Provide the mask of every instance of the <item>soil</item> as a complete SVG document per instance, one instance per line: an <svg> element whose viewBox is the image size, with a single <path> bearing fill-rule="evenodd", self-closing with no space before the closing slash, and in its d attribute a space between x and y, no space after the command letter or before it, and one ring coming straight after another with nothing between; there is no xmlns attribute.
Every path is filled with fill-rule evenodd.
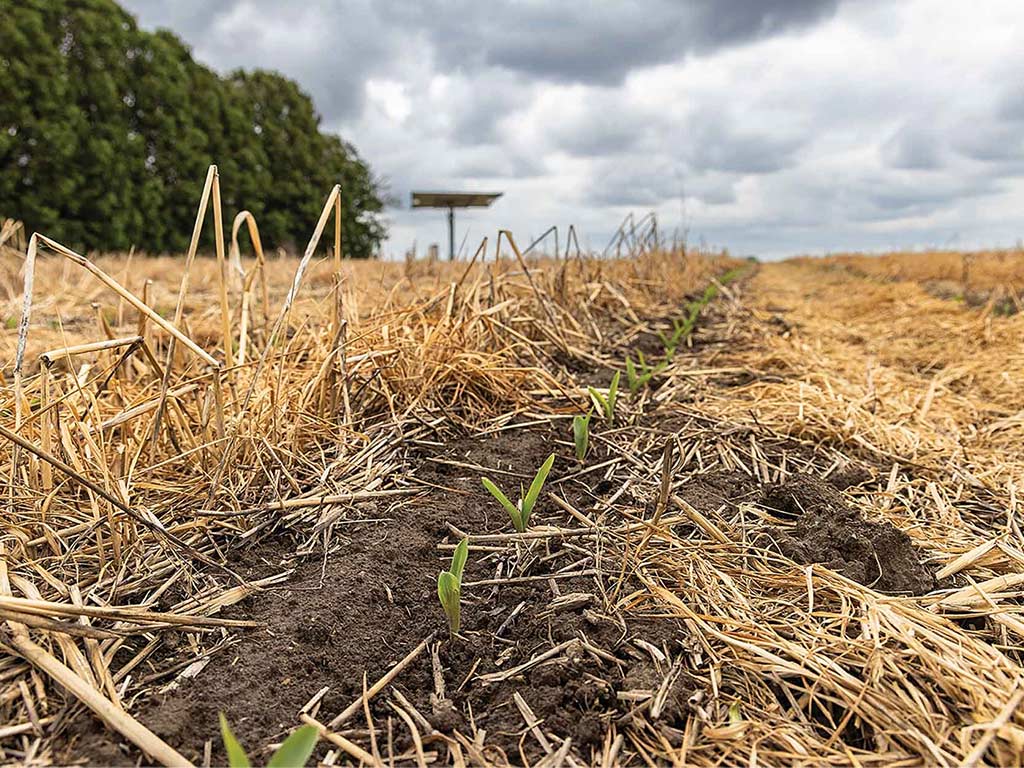
<svg viewBox="0 0 1024 768"><path fill-rule="evenodd" d="M853 580L885 593L919 595L927 593L935 587L934 575L922 562L908 535L888 522L873 522L865 519L828 483L806 475L766 489L760 503L780 516L794 521L789 528L774 527L767 530L781 553L801 564L819 563Z"/></svg>
<svg viewBox="0 0 1024 768"><path fill-rule="evenodd" d="M501 585L472 585L497 575L519 577L550 573L578 559L556 539L514 543L498 553L472 549L465 575L462 633L451 640L436 600L436 576L451 551L438 552L438 541L454 542L449 525L474 534L510 531L505 514L479 486L480 466L512 495L554 447L558 457L549 486L586 514L595 498L615 491L605 481L558 483L558 468L575 468L562 435L553 429L534 426L449 442L445 448L409 456L425 494L388 511L364 505L358 516L389 521L345 525L345 536L326 558L296 563L287 559L292 543L281 540L246 553L234 564L248 579L297 568L286 587L266 590L223 613L264 623L212 659L200 675L149 701L137 714L140 721L191 759L200 760L209 740L214 764L223 761L217 715L224 711L241 742L252 751L281 740L294 725L300 708L325 685L319 718L326 722L361 695L363 674L371 685L432 632L438 639L446 699L437 697L430 654L424 652L398 676L395 686L438 732L486 730L491 759L517 764L538 759L545 753L529 731L512 695L518 692L547 732L571 738L577 755L597 756L610 721L627 716L666 680L671 663L655 658L638 639L659 648L670 660L686 653L694 641L671 619L624 618L605 611L598 581L592 576ZM743 502L758 503L789 523L765 529L781 552L799 563L819 563L884 592L921 594L932 588L934 580L905 534L888 524L865 521L828 482L803 474L782 485L765 486L739 471L702 474L682 484L679 493L704 514ZM106 765L135 763L139 755L82 719L65 755ZM683 672L672 685L659 723L667 739L679 738L690 702L703 684ZM478 677L518 666L554 646L582 638L597 654L577 645L509 679L485 684ZM393 714L383 693L372 700L371 713L382 742ZM396 757L409 756L412 743L404 724L395 718L392 748ZM573 526L549 501L539 502L534 521ZM366 730L362 713L344 727ZM444 747L429 731L422 733L429 746Z"/></svg>
<svg viewBox="0 0 1024 768"><path fill-rule="evenodd" d="M867 481L871 474L863 467L850 465L824 480L809 474L797 474L783 484L763 485L741 471L719 471L696 476L684 484L682 495L702 514L712 514L723 507L743 503L757 504L789 524L766 527L763 532L778 551L799 564L819 563L853 580L884 593L922 595L936 588L935 579L908 535L887 522L875 522L863 518L838 491Z"/></svg>
<svg viewBox="0 0 1024 768"><path fill-rule="evenodd" d="M535 427L451 442L438 454L410 456L426 494L391 510L361 509L361 516L389 521L345 525L345 539L324 559L290 562L284 555L293 548L284 540L251 553L237 566L248 579L297 568L285 587L266 590L222 613L226 617L256 620L265 626L242 634L238 643L216 655L198 676L149 701L136 714L139 720L189 758L201 762L206 741L210 743L214 765L224 761L217 716L224 711L238 739L261 761L260 747L280 741L295 724L298 710L325 685L319 718L326 723L361 694L363 674L371 685L431 633L438 638L447 702L436 697L430 653L423 653L398 676L395 686L435 728L446 733L486 729L488 742L513 765L535 760L545 752L529 732L512 696L517 690L548 732L571 737L577 755L600 750L610 719L626 716L665 681L671 663L658 659L636 639L651 643L672 660L691 645L682 627L668 618L625 620L607 613L593 575L498 586L472 584L501 575L517 577L542 575L573 564L581 555L561 548L557 539L514 543L499 554L472 550L464 576L462 632L449 640L446 621L437 604L436 578L451 552L438 552L438 541L455 542L448 525L476 534L511 531L506 515L480 486L481 467L512 496L556 445L557 461L549 486L584 511L593 495L614 489L556 482L559 467L576 469L566 447L557 447L558 432ZM68 742L65 759L87 759L98 764L134 764L138 752L95 729L87 716ZM660 720L667 735L679 734L695 684L683 673L673 682ZM482 683L479 676L516 667L555 645L582 638L596 653L577 645L508 680ZM388 718L394 715L383 693L372 700L371 711L384 752ZM534 512L534 521L578 526L544 499ZM393 750L397 760L413 746L404 723L395 717ZM366 729L362 712L345 727Z"/></svg>

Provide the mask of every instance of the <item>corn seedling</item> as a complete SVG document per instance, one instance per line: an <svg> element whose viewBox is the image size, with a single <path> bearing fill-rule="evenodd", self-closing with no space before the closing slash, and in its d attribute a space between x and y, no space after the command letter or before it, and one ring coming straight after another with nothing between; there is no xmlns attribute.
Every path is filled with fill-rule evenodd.
<svg viewBox="0 0 1024 768"><path fill-rule="evenodd" d="M462 539L456 547L449 570L441 572L438 577L438 594L441 605L448 618L451 636L457 634L460 628L460 607L462 575L468 556L468 539Z"/></svg>
<svg viewBox="0 0 1024 768"><path fill-rule="evenodd" d="M612 379L609 387L607 396L601 394L598 390L593 387L588 387L588 391L595 404L602 411L609 426L613 425L614 421L614 412L620 378L620 372L616 371Z"/></svg>
<svg viewBox="0 0 1024 768"><path fill-rule="evenodd" d="M724 285L734 281L740 277L749 267L748 265L737 267L727 271L718 277L718 282Z"/></svg>
<svg viewBox="0 0 1024 768"><path fill-rule="evenodd" d="M666 357L671 358L680 344L692 334L701 311L707 303L702 300L688 303L686 318L673 318L673 332L671 336L667 336L659 331L659 336L666 350Z"/></svg>
<svg viewBox="0 0 1024 768"><path fill-rule="evenodd" d="M297 768L305 765L314 749L319 737L318 729L310 724L295 730L280 746L272 756L267 764L267 768ZM233 733L224 714L219 713L221 733L230 768L249 768L251 764L246 752Z"/></svg>
<svg viewBox="0 0 1024 768"><path fill-rule="evenodd" d="M684 340L692 331L694 322L694 318L688 317L683 320L676 318L673 319L673 333L669 336L659 330L658 335L662 342L665 349L666 357L671 358L674 354L680 342Z"/></svg>
<svg viewBox="0 0 1024 768"><path fill-rule="evenodd" d="M635 395L640 388L647 385L656 372L646 361L642 352L638 350L637 354L639 367L628 357L625 364L626 368L627 381L631 394Z"/></svg>
<svg viewBox="0 0 1024 768"><path fill-rule="evenodd" d="M628 387L631 394L635 395L639 389L647 383L648 379L643 377L642 374L638 374L636 366L631 357L627 357L625 363L625 367Z"/></svg>
<svg viewBox="0 0 1024 768"><path fill-rule="evenodd" d="M508 513L517 531L524 532L528 526L532 511L554 462L555 455L551 454L538 470L525 496L521 496L518 506L512 503L496 484L486 477L481 478L483 486L501 505Z"/></svg>
<svg viewBox="0 0 1024 768"><path fill-rule="evenodd" d="M589 446L589 426L593 411L589 411L586 415L576 415L573 419L573 433L576 457L578 461L582 463L585 459Z"/></svg>

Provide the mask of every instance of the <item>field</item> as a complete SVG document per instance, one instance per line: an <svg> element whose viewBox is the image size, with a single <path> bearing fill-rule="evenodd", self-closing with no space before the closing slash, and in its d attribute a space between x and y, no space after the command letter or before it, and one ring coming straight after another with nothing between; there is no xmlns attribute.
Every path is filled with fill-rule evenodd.
<svg viewBox="0 0 1024 768"><path fill-rule="evenodd" d="M295 728L310 724L320 733L316 757L327 765L1017 765L1024 759L1024 624L1020 600L1024 583L1024 364L1021 253L854 255L759 264L695 250L649 250L624 258L522 258L506 235L490 241L472 264L358 262L335 258L330 200L307 260L253 256L243 230L240 252L195 258L83 257L40 246L30 267L24 239L8 228L0 248L3 474L8 480L0 568L0 763L224 764L219 713L260 764ZM522 533L481 482L486 476L515 501L552 453L554 465ZM462 539L469 539L457 634L438 601L438 578ZM20 331L26 275L31 275L30 318ZM573 419L592 410L585 449Z"/></svg>

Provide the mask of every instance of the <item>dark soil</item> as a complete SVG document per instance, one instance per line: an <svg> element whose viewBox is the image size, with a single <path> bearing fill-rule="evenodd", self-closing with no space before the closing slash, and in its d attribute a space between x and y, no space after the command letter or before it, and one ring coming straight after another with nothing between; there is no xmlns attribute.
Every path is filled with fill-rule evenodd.
<svg viewBox="0 0 1024 768"><path fill-rule="evenodd" d="M763 485L742 471L721 471L694 476L683 485L683 495L700 512L707 514L745 502L763 507L791 524L769 527L765 531L779 552L800 564L819 563L853 580L885 593L921 595L936 588L934 577L907 535L889 523L865 520L836 490L861 484L870 479L870 472L857 465L849 465L824 480L808 474L799 474L780 485Z"/></svg>
<svg viewBox="0 0 1024 768"><path fill-rule="evenodd" d="M597 580L591 576L472 587L472 582L501 577L544 575L568 567L581 557L554 539L511 544L502 552L472 551L464 575L462 636L449 640L446 621L436 601L436 578L451 552L436 549L441 540L454 541L449 524L474 534L512 531L506 516L480 486L481 471L458 464L479 465L513 497L553 449L560 454L548 486L585 511L593 494L614 490L557 483L557 475L576 468L567 447L557 448L558 433L534 426L450 443L438 453L410 457L426 493L389 510L365 507L352 517L389 518L389 522L345 525L344 537L325 559L301 562L286 586L267 590L223 612L224 616L260 621L266 626L242 634L238 643L216 655L198 677L148 702L135 716L189 759L202 760L205 742L210 741L214 764L224 763L217 714L224 711L238 737L259 762L263 746L280 740L296 725L299 709L324 686L329 686L318 717L326 723L360 695L364 673L371 685L432 632L438 637L447 701L437 699L430 654L425 652L398 676L395 685L438 732L472 734L470 718L512 765L544 755L512 698L518 691L548 733L572 738L575 753L589 757L600 750L610 720L627 715L666 680L671 662L657 659L634 640L650 642L672 660L686 651L688 635L670 618L624 620L606 613ZM140 758L136 750L95 729L86 716L77 735L69 739L65 758L87 758L98 764L132 764ZM394 718L394 750L397 758L412 747L408 729L389 706L386 690L372 700L371 709L383 750L389 716ZM694 685L684 672L672 685L660 722L669 736L681 728ZM289 564L282 556L292 548L281 542L247 557L240 568L248 579L279 572ZM513 668L562 642L583 639L597 654L576 643L551 659L505 681L483 683L478 676ZM534 512L535 521L579 526L544 499ZM366 729L362 713L340 728ZM442 740L429 746L444 750Z"/></svg>
<svg viewBox="0 0 1024 768"><path fill-rule="evenodd" d="M801 564L819 563L851 579L885 593L918 595L927 593L935 587L935 580L931 571L925 566L907 534L887 522L867 521L845 501L832 485L810 476L802 476L782 484L766 488L760 503L780 516L794 521L790 528L769 528L768 532L782 554Z"/></svg>
<svg viewBox="0 0 1024 768"><path fill-rule="evenodd" d="M267 590L223 612L225 616L258 620L264 627L241 634L238 642L215 656L199 676L146 703L136 717L190 759L201 760L206 742L210 742L214 764L224 762L217 715L224 711L243 744L262 762L264 745L280 741L297 722L298 710L325 685L319 718L326 723L361 694L363 674L371 685L432 632L438 639L446 699L437 697L430 654L423 653L397 677L395 685L439 733L487 731L488 758L520 765L544 755L512 697L517 691L549 734L572 738L575 753L593 761L599 753L610 722L643 708L670 674L672 660L685 659L693 640L673 619L624 618L605 610L600 579L591 576L496 585L472 583L495 578L547 575L564 568L575 572L580 554L556 539L513 542L498 553L473 548L465 575L462 635L451 640L436 598L436 574L446 565L450 550L438 552L438 542L455 542L449 524L475 535L511 531L506 515L480 486L481 469L513 496L553 449L559 455L548 487L588 514L595 499L616 489L596 476L587 482L558 482L576 468L565 434L545 427L536 426L459 440L409 456L424 494L385 510L370 504L354 511L353 518L387 518L388 522L348 523L326 558L289 563L290 542L280 540L245 553L235 567L253 580L294 565L296 572L285 587ZM803 474L782 485L766 486L738 471L700 474L681 484L679 493L706 515L742 502L758 503L789 523L765 530L780 552L800 563L819 563L884 592L922 594L935 582L906 535L889 524L865 521L829 482ZM105 764L134 764L140 755L83 717L68 742L65 757ZM700 678L688 676L685 667L671 687L659 722L662 734L672 742L680 738L691 698L702 689ZM389 706L387 690L373 699L370 710L382 743L393 717L393 750L400 763L412 747L408 729ZM479 676L514 668L557 645L580 639L596 653L579 642L547 661L505 680L486 683ZM535 512L535 522L577 526L545 498ZM366 721L360 714L340 728L362 729L364 744ZM443 740L422 732L431 749L445 749ZM645 642L659 649L666 658L656 659Z"/></svg>

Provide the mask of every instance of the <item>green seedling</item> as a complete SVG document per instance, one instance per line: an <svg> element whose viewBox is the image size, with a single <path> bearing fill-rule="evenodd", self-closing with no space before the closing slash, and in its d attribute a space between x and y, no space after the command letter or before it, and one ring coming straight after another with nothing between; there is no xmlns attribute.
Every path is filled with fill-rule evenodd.
<svg viewBox="0 0 1024 768"><path fill-rule="evenodd" d="M741 266L729 270L722 274L718 279L719 283L723 284L727 284L739 278L749 267L745 266ZM757 262L756 257L748 257L748 261Z"/></svg>
<svg viewBox="0 0 1024 768"><path fill-rule="evenodd" d="M598 390L593 387L588 387L588 392L595 403L603 413L609 426L613 425L614 421L614 412L620 378L620 372L616 371L612 379L609 387L607 396L602 395Z"/></svg>
<svg viewBox="0 0 1024 768"><path fill-rule="evenodd" d="M645 379L642 375L638 374L636 366L631 357L627 357L625 364L627 383L630 393L634 395L638 392L640 388L646 384L648 379Z"/></svg>
<svg viewBox="0 0 1024 768"><path fill-rule="evenodd" d="M462 539L456 547L449 570L441 572L438 577L438 594L441 605L448 618L451 636L457 634L460 627L460 607L462 575L468 556L468 539Z"/></svg>
<svg viewBox="0 0 1024 768"><path fill-rule="evenodd" d="M589 411L586 415L576 415L573 419L573 434L575 446L576 457L578 461L582 463L585 459L589 446L589 426L593 411Z"/></svg>
<svg viewBox="0 0 1024 768"><path fill-rule="evenodd" d="M731 704L728 709L728 715L730 725L735 725L743 722L744 719L740 702L736 701Z"/></svg>
<svg viewBox="0 0 1024 768"><path fill-rule="evenodd" d="M666 357L671 358L674 354L679 344L691 334L696 320L696 314L691 308L691 312L685 319L673 318L673 332L670 337L659 331L658 334L665 348Z"/></svg>
<svg viewBox="0 0 1024 768"><path fill-rule="evenodd" d="M625 366L626 366L627 383L631 393L635 395L641 387L646 386L653 376L655 372L646 361L642 352L638 350L639 370L631 358L627 358Z"/></svg>
<svg viewBox="0 0 1024 768"><path fill-rule="evenodd" d="M688 302L688 316L687 320L690 324L691 328L695 325L701 311L703 310L704 306L701 302Z"/></svg>
<svg viewBox="0 0 1024 768"><path fill-rule="evenodd" d="M272 756L267 764L267 768L299 768L304 765L312 753L319 738L318 729L310 724L297 729L286 739ZM219 713L221 733L230 768L250 768L251 763L244 749L234 735L223 713Z"/></svg>
<svg viewBox="0 0 1024 768"><path fill-rule="evenodd" d="M483 485L508 513L517 531L524 532L528 526L530 517L540 493L554 462L555 455L551 454L538 470L525 496L521 496L518 506L512 503L496 484L486 477L481 478Z"/></svg>

